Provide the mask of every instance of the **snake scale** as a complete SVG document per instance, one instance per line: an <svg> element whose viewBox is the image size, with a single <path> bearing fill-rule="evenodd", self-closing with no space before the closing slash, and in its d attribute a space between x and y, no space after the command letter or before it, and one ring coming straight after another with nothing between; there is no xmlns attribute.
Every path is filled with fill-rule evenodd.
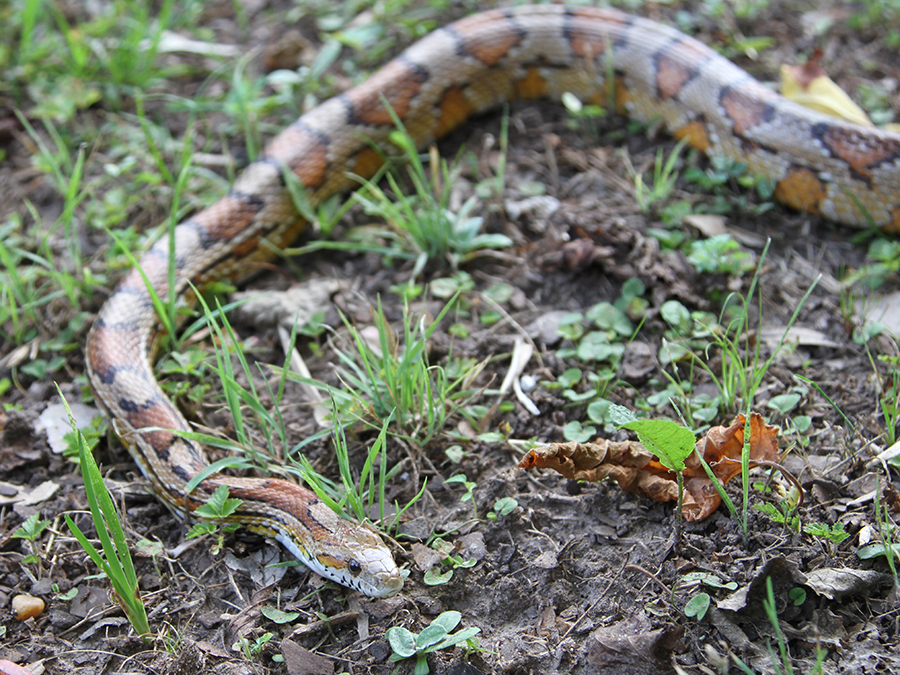
<svg viewBox="0 0 900 675"><path fill-rule="evenodd" d="M755 173L775 181L778 202L844 223L864 226L870 219L884 230L900 232L900 136L830 118L787 101L699 42L665 25L612 10L549 5L485 11L432 32L361 84L307 112L270 142L261 155L241 172L229 193L210 207L180 223L174 231L175 293L186 296L191 282L198 287L225 276L240 281L256 264L293 240L308 224L295 210L284 176L289 170L305 185L312 206L357 184L351 175L371 177L383 161L377 148L384 147L394 126L384 102L392 107L420 147L440 138L476 114L513 99L558 98L567 91L586 101L615 105L617 111L647 123L661 119L674 136L705 152L741 160ZM154 345L161 329L147 284L162 298L168 294L169 239L163 237L150 248L103 305L86 341L88 377L97 399L160 498L176 513L187 514L203 504L220 484L242 502L233 519L250 529L276 538L315 572L376 598L399 592L404 580L387 548L372 528L340 519L311 492L285 480L210 475L189 495L184 486L209 463L201 446L170 431L190 431L187 421L159 387L152 370Z"/></svg>

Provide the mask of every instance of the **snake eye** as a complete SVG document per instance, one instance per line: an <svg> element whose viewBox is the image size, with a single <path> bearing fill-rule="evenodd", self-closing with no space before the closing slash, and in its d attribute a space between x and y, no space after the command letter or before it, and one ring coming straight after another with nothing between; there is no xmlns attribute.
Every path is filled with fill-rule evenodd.
<svg viewBox="0 0 900 675"><path fill-rule="evenodd" d="M354 576L358 575L362 570L361 564L355 559L348 560L347 567L348 571Z"/></svg>

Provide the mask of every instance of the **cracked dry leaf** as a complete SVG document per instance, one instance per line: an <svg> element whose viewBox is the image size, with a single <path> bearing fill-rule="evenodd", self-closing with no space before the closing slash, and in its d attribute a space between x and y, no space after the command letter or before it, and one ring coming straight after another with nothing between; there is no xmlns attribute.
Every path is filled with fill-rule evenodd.
<svg viewBox="0 0 900 675"><path fill-rule="evenodd" d="M667 469L642 445L636 441L616 442L598 438L595 443L555 443L532 449L521 461L519 466L528 470L536 468L550 468L570 479L595 482L608 478L615 480L621 489L627 492L647 495L657 501L677 501L678 491L675 474ZM720 504L721 498L703 468L699 456L703 457L723 485L741 472L741 455L744 439L745 416L740 414L729 427L714 427L696 443L695 452L685 460L683 517L689 521L700 521L711 515ZM750 463L777 462L779 458L777 437L778 427L767 425L761 415L752 412L750 420Z"/></svg>

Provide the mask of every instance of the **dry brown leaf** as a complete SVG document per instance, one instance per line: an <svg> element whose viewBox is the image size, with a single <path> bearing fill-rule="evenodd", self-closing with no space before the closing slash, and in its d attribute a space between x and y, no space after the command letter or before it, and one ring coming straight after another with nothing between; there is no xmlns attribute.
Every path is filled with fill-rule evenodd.
<svg viewBox="0 0 900 675"><path fill-rule="evenodd" d="M657 501L676 501L678 496L676 475L662 465L643 445L635 441L615 442L599 438L595 443L555 443L533 449L522 459L519 466L528 470L536 468L550 468L571 479L595 482L608 478L615 480L621 489L627 492L646 495ZM714 427L696 443L695 451L685 462L683 516L689 521L703 520L713 513L719 505L721 498L703 468L699 456L707 462L718 479L724 484L741 472L741 455L744 439L745 416L739 414L729 427ZM778 428L765 424L761 415L752 412L750 420L750 464L773 463L779 460L777 437Z"/></svg>

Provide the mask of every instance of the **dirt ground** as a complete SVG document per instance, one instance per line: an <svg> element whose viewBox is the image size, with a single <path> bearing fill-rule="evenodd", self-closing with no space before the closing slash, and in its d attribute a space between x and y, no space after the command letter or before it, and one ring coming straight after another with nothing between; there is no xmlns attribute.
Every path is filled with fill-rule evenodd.
<svg viewBox="0 0 900 675"><path fill-rule="evenodd" d="M96 453L134 541L146 539L163 545L155 556L139 551L136 565L152 628L161 636L149 645L138 639L62 521L62 514L79 512L76 523L91 530L80 473L73 463L52 451L36 420L58 397L51 380L17 375L0 411L0 625L0 657L44 673L390 673L395 667L385 633L392 625L418 632L447 609L462 613L461 627L478 627L478 650L459 647L429 654L430 672L460 675L487 673L740 673L719 663L734 653L758 673L775 672L769 650L777 652L776 633L762 605L771 578L781 628L798 672L811 672L817 646L828 651L822 673L862 674L900 672L900 622L892 576L884 558L859 559L860 531L876 522L872 495L877 483L888 506L897 506L883 466L871 460L885 445L884 420L878 406L881 364L853 339L854 317L843 310L840 278L865 263L866 245L852 242L858 233L777 207L759 216L751 208L729 212L726 224L757 257L768 237L773 241L759 282L763 299L753 318L764 329L783 329L812 281L823 275L796 323L816 334L776 358L752 406L775 425L786 421L766 404L795 385L797 372L818 384L793 412L813 419L806 448L782 438L783 463L804 486L803 522L842 523L851 536L838 545L792 529L751 508L747 539L723 507L703 523L686 523L677 540L673 505L622 492L614 483L575 483L550 472L518 470L522 447L505 439L561 442L567 422L586 419L584 408L544 385L577 363L556 354L566 343L540 328L540 320L618 298L624 281L637 276L645 285L649 316L632 342L608 399L626 406L665 387L656 355L666 327L658 312L665 300L716 313L728 291L747 292L753 274L697 273L681 252L664 251L646 230L660 226L659 217L638 210L626 164L650 168L658 147L674 147L662 133L629 134L624 120L603 120L597 138L571 127L559 105L525 104L512 106L504 209L488 201L481 212L490 231L509 234L516 246L462 265L474 283L469 314L446 320L430 346L436 363L449 352L488 362L478 386L496 388L505 375L515 338L527 333L539 349L526 370L539 384L528 393L540 412L534 416L519 404L490 412L479 430L460 420L428 446L392 440L389 458L405 468L389 485L389 498L405 504L428 478L426 493L403 518L394 558L411 573L400 596L374 601L326 583L302 567L268 567L292 557L275 543L239 530L215 556L209 539L185 540L187 529L153 497L121 443L102 439ZM807 35L812 10L776 2L751 22L726 17L727 30L776 38L757 63L735 59L761 78L775 79L779 65L821 46L831 74L851 92L859 82L893 79L896 108L897 53L880 42L879 26L859 32L838 26L819 39ZM380 295L389 318L399 327L403 310L392 288L409 280L410 265L386 266L380 254L312 253L252 282L251 289L282 289L310 278L335 278L345 283L334 304L364 326ZM500 113L476 120L440 145L446 158L466 147L474 155L461 196L497 162ZM282 34L281 7L248 9L249 31L242 39L223 2L209 19L218 40L252 51ZM60 202L46 185L15 171L30 164L25 146L9 139L3 177L12 197L30 196L48 214ZM476 564L456 569L448 584L429 586L423 580L429 537L443 532L459 557ZM730 588L705 587L713 603L703 620L686 617L684 607L700 588L675 586L689 572L711 573ZM240 339L253 341L252 358L281 365L283 358L276 331L236 320ZM32 512L51 522L38 566L20 564L31 547L11 535ZM514 219L507 204L522 202L531 183L542 183L563 207L545 220L531 212ZM698 8L650 5L640 12L670 22L689 10L705 42L720 43L725 27L704 20ZM300 344L315 377L333 380L334 344L322 337ZM318 429L308 406L293 403L285 409L290 447ZM56 377L69 400L81 400L84 354L74 352ZM487 325L479 318L494 308L480 293L501 281L515 288L499 322ZM21 592L42 598L48 607L36 620L14 621L10 599ZM231 425L214 399L190 413L192 421L227 434ZM334 477L330 443L316 442L303 450L316 467ZM12 496L48 483L57 488L42 502L13 502ZM896 356L896 343L880 335L869 344L872 353ZM472 501L462 501L463 486L443 482L456 473L475 483ZM502 497L515 498L515 509L494 519L484 517ZM713 198L679 182L675 196L699 203ZM272 637L250 656L232 647L244 636L250 645L269 632ZM374 437L350 433L355 462ZM262 612L270 606L298 615L281 625ZM445 451L454 443L465 446L461 464L452 464ZM354 211L338 230L367 223L367 216ZM708 379L695 372L695 388L712 393ZM318 38L304 22L297 28L314 47ZM432 299L413 310L438 311L443 303ZM448 337L451 323L464 326L466 337ZM100 233L86 235L87 247L101 247ZM711 424L729 424L733 415L723 410ZM487 431L501 431L500 440L477 440ZM798 587L807 592L800 605L789 594ZM341 328L332 305L325 322ZM19 346L0 342L0 358ZM729 493L740 504L739 488L731 483ZM263 68L259 51L248 67ZM412 672L412 660L401 663L400 672ZM876 292L886 296L896 278Z"/></svg>

